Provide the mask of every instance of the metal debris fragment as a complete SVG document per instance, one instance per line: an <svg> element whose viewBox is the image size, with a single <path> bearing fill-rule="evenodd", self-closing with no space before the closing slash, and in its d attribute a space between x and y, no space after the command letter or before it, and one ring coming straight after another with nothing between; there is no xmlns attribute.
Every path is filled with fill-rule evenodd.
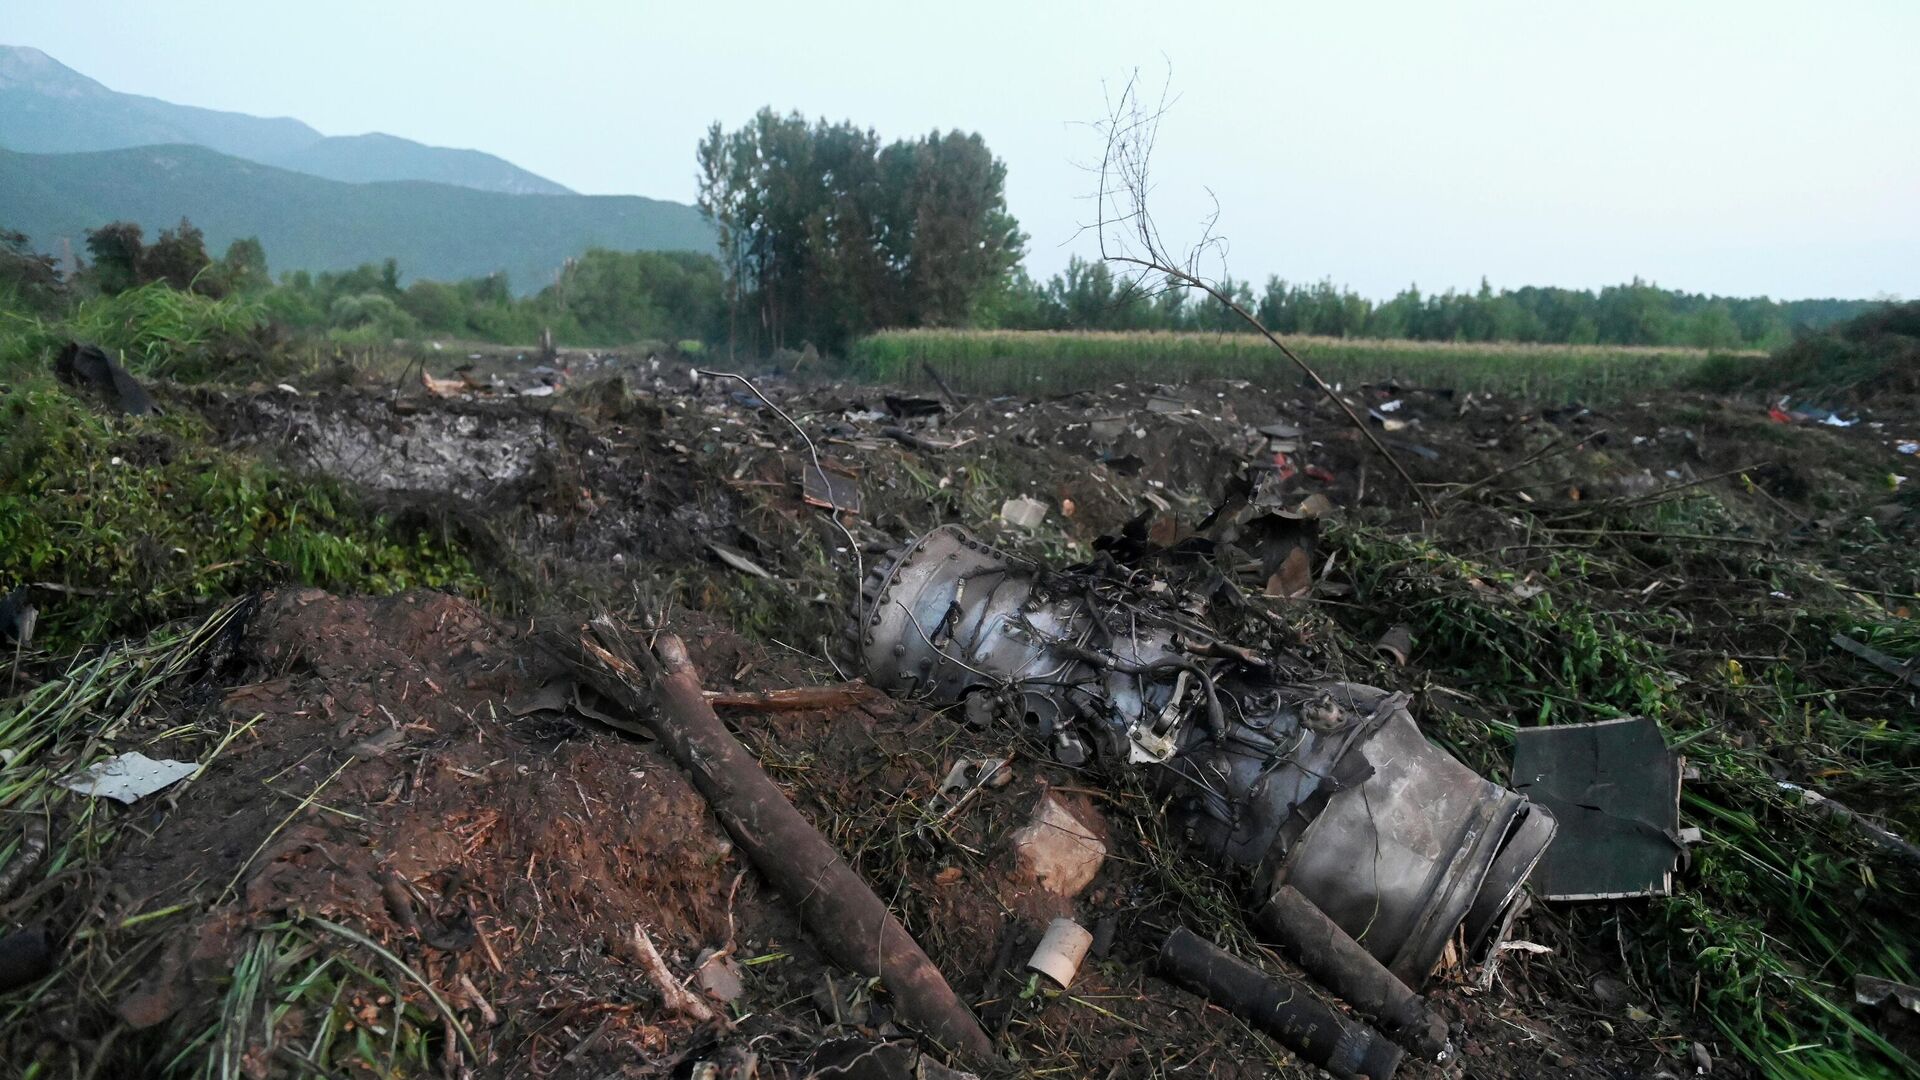
<svg viewBox="0 0 1920 1080"><path fill-rule="evenodd" d="M1656 722L1646 717L1518 729L1515 737L1514 787L1551 809L1562 831L1532 877L1535 890L1550 900L1600 899L1670 894L1683 845L1679 836L1679 802L1683 761L1668 749Z"/></svg>
<svg viewBox="0 0 1920 1080"><path fill-rule="evenodd" d="M195 763L166 759L152 759L138 752L128 752L93 764L86 772L60 781L61 786L84 795L109 798L128 804L159 791L193 774L199 768Z"/></svg>

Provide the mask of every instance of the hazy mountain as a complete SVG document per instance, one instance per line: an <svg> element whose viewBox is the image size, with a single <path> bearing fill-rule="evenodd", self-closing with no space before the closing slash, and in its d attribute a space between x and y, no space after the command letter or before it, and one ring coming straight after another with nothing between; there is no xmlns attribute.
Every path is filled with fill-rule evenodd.
<svg viewBox="0 0 1920 1080"><path fill-rule="evenodd" d="M84 257L84 231L116 219L140 222L151 236L185 217L205 231L209 248L215 256L235 237L258 236L274 271L343 269L393 256L406 276L450 280L504 271L517 292L533 292L549 283L565 260L594 245L620 250L714 250L713 231L694 206L633 196L522 196L419 181L350 183L325 179L224 155L201 146L169 145L83 153L31 154L0 150L0 226L22 230L43 251L60 252L63 239Z"/></svg>
<svg viewBox="0 0 1920 1080"><path fill-rule="evenodd" d="M117 92L62 64L38 49L0 45L0 148L33 153L66 153L169 144L195 144L248 160L348 182L424 180L489 191L522 194L570 194L569 189L494 156L477 151L434 147L382 133L330 138L291 118L267 118L174 104L154 98Z"/></svg>

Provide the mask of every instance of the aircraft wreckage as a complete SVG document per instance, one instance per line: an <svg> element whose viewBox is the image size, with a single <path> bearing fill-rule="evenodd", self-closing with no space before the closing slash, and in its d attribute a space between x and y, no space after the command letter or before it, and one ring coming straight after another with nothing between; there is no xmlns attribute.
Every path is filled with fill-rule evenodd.
<svg viewBox="0 0 1920 1080"><path fill-rule="evenodd" d="M1294 1030L1296 1050L1338 1074L1381 1076L1396 1066L1402 1046L1429 1060L1446 1055L1445 1026L1416 995L1457 934L1470 951L1485 951L1503 937L1524 885L1556 831L1553 815L1526 798L1484 779L1423 737L1402 695L1355 683L1296 677L1293 666L1225 639L1194 611L1191 592L1108 558L1069 570L1050 570L995 549L956 526L944 526L890 555L864 583L858 635L871 683L897 695L960 707L970 723L1012 722L1066 765L1147 772L1192 840L1207 854L1252 868L1258 921L1313 976L1381 1026L1397 1047L1299 995L1272 992L1249 1004L1270 980L1190 934L1175 934L1161 956L1170 974L1277 1031Z"/></svg>

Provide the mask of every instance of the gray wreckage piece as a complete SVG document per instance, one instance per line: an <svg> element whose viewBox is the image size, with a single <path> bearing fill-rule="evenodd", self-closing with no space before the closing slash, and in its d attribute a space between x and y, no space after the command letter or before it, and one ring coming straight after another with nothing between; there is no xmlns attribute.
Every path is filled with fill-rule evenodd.
<svg viewBox="0 0 1920 1080"><path fill-rule="evenodd" d="M1422 737L1404 696L1352 682L1290 681L1267 659L1224 641L1177 606L1171 590L1088 571L1054 572L1001 553L954 525L934 530L890 559L865 583L858 635L871 682L890 693L965 707L968 718L1009 717L1066 763L1151 769L1188 831L1209 853L1253 868L1260 900L1289 885L1407 987L1423 986L1456 930L1478 951L1502 934L1524 883L1556 830L1550 813L1475 773Z"/></svg>

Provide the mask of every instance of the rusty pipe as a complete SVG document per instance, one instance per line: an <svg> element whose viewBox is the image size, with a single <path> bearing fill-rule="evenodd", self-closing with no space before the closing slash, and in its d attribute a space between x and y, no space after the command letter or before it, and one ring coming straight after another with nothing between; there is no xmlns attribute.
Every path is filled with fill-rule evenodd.
<svg viewBox="0 0 1920 1080"><path fill-rule="evenodd" d="M1342 1078L1366 1077L1370 1080L1390 1080L1405 1053L1373 1028L1346 1018L1316 998L1308 986L1302 982L1268 974L1235 957L1182 927L1169 934L1158 955L1161 968L1170 978L1268 1032L1304 1060Z"/></svg>

